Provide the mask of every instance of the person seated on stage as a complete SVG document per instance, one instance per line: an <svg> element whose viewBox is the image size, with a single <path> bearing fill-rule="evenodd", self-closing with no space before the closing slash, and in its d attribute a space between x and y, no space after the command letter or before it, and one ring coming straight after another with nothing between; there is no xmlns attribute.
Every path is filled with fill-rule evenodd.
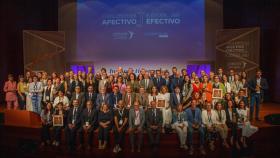
<svg viewBox="0 0 280 158"><path fill-rule="evenodd" d="M76 86L75 88L75 92L72 93L72 96L70 102L72 104L73 100L76 100L74 99L78 100L79 104L79 107L84 108L85 100L85 96L83 92L81 92L81 87L80 86Z"/></svg>
<svg viewBox="0 0 280 158"><path fill-rule="evenodd" d="M157 103L158 99L158 95L159 97L158 91L156 87L157 86L153 86L150 93L149 92L148 99L148 103L150 103L152 101L156 101ZM151 105L148 105L148 109L149 107Z"/></svg>
<svg viewBox="0 0 280 158"><path fill-rule="evenodd" d="M161 128L162 130L163 118L162 112L161 110L156 108L156 103L157 102L153 101L149 104L151 104L151 108L147 110L145 118L146 118L147 129L148 137L149 135L150 144L154 152L155 151L156 151L159 146L160 138Z"/></svg>
<svg viewBox="0 0 280 158"><path fill-rule="evenodd" d="M143 86L140 86L139 91L140 92L136 94L136 100L138 100L140 105L140 107L141 107L145 110L147 110L149 105L148 95L149 94L145 93L145 90Z"/></svg>
<svg viewBox="0 0 280 158"><path fill-rule="evenodd" d="M137 146L137 151L140 152L141 152L141 148L143 140L143 128L145 121L145 113L144 111L140 106L138 101L135 101L134 103L134 107L129 110L129 131L131 147L131 152L134 152L135 146L136 144ZM137 133L137 144L135 141L135 136Z"/></svg>
<svg viewBox="0 0 280 158"><path fill-rule="evenodd" d="M124 144L124 140L127 127L128 123L128 117L129 113L128 109L124 108L124 105L122 100L119 100L117 106L116 110L114 112L114 128L113 128L115 144L113 151L114 153L118 153L118 152L122 151L121 145L122 146Z"/></svg>
<svg viewBox="0 0 280 158"><path fill-rule="evenodd" d="M171 93L170 96L170 106L172 107L172 111L176 111L177 105L182 104L183 102L183 95L180 91L180 87L176 86L178 87L175 87L174 93Z"/></svg>
<svg viewBox="0 0 280 158"><path fill-rule="evenodd" d="M177 106L177 110L174 112L173 113L173 126L177 133L179 138L180 144L180 148L183 149L187 150L188 148L187 144L186 146L187 130L188 126L187 119L187 115L185 111L183 111L183 106L184 105L180 104Z"/></svg>
<svg viewBox="0 0 280 158"><path fill-rule="evenodd" d="M58 146L60 145L61 141L61 133L63 128L64 130L65 126L66 124L67 126L66 118L67 120L67 116L66 112L63 107L63 103L61 102L59 102L56 106L55 110L53 114L54 115L62 115L63 117L63 125L61 126L53 126L54 136L54 140L52 144L52 145L57 147Z"/></svg>
<svg viewBox="0 0 280 158"><path fill-rule="evenodd" d="M69 108L69 100L67 96L65 96L63 91L58 91L58 95L54 100L53 107L55 107L59 104L57 103L63 103L63 109L69 110L70 106Z"/></svg>
<svg viewBox="0 0 280 158"><path fill-rule="evenodd" d="M99 92L97 95L95 106L94 108L98 111L99 111L102 105L105 104L109 105L109 103L110 99L109 101L110 96L108 92L107 94L105 88L101 88L100 87Z"/></svg>
<svg viewBox="0 0 280 158"><path fill-rule="evenodd" d="M207 138L209 145L210 150L213 151L215 150L215 146L214 143L216 139L217 135L217 114L215 110L213 110L212 105L210 102L206 102L206 110L203 110L202 113L202 122L205 127L207 134Z"/></svg>
<svg viewBox="0 0 280 158"><path fill-rule="evenodd" d="M126 92L122 95L122 99L124 103L125 108L130 109L128 108L133 108L133 104L135 100L136 96L137 95L133 92L132 91L131 86L127 85L129 86L126 86Z"/></svg>
<svg viewBox="0 0 280 158"><path fill-rule="evenodd" d="M66 130L66 134L68 145L70 151L74 151L76 146L76 138L77 132L80 127L81 123L81 119L82 107L79 106L79 102L78 99L74 99L72 105L73 103L73 106L69 111L67 115L67 122L68 124Z"/></svg>
<svg viewBox="0 0 280 158"><path fill-rule="evenodd" d="M116 84L113 88L113 91L110 95L109 99L110 107L110 111L111 109L113 113L113 109L117 109L118 108L117 106L119 101L122 100L122 95L119 91L119 88Z"/></svg>
<svg viewBox="0 0 280 158"><path fill-rule="evenodd" d="M10 110L12 106L13 103L13 109L18 109L18 105L17 90L17 84L15 80L14 82L14 78L12 74L9 74L8 77L8 81L5 82L3 90L6 94L5 98L7 105L7 109Z"/></svg>
<svg viewBox="0 0 280 158"><path fill-rule="evenodd" d="M230 127L231 131L231 137L230 142L231 146L234 146L235 144L236 149L240 150L240 146L238 142L237 135L238 137L237 128L238 128L237 125L238 115L236 109L234 105L234 102L231 100L230 99L227 103L227 106L225 110L226 112L226 123L229 129Z"/></svg>
<svg viewBox="0 0 280 158"><path fill-rule="evenodd" d="M246 138L248 138L252 135L258 131L258 127L251 125L249 118L249 108L246 107L244 101L240 101L237 109L238 117L238 127L242 129L242 136L240 140L244 148L247 148L247 145Z"/></svg>
<svg viewBox="0 0 280 158"><path fill-rule="evenodd" d="M249 105L248 97L246 96L245 91L244 89L240 89L238 94L239 95L235 96L234 100L236 105L238 105L241 100L244 101L246 107L250 106Z"/></svg>
<svg viewBox="0 0 280 158"><path fill-rule="evenodd" d="M202 126L201 110L197 107L197 102L196 100L192 100L190 108L187 108L185 112L186 112L187 116L188 126L188 143L190 148L189 151L189 155L193 155L194 150L193 147L193 134L194 130L197 130L199 132L200 138L200 152L202 155L206 155L206 153L204 147L204 137L205 135L204 130Z"/></svg>
<svg viewBox="0 0 280 158"><path fill-rule="evenodd" d="M221 102L217 102L215 106L216 107L216 111L217 115L216 114L217 120L216 118L217 123L216 128L217 131L220 135L223 140L223 145L225 148L229 148L229 146L227 142L228 130L228 128L226 124L226 113Z"/></svg>
<svg viewBox="0 0 280 158"><path fill-rule="evenodd" d="M109 108L108 104L103 104L100 108L100 110L98 114L98 123L99 127L98 134L98 140L99 146L98 144L98 149L106 149L107 144L109 139L109 132L111 128L112 124L112 122L113 118L112 113Z"/></svg>
<svg viewBox="0 0 280 158"><path fill-rule="evenodd" d="M44 146L45 144L50 145L51 138L50 135L50 129L52 126L52 104L49 102L48 102L45 108L41 111L41 116L40 114L41 118L42 125L41 134L41 142L42 140L41 146Z"/></svg>
<svg viewBox="0 0 280 158"><path fill-rule="evenodd" d="M86 102L86 107L83 111L81 115L81 126L79 130L80 144L79 149L80 147L80 149L84 147L84 135L87 134L87 150L89 150L92 148L93 144L93 133L95 129L97 121L97 114L95 110L94 108L93 110L93 104L90 100Z"/></svg>

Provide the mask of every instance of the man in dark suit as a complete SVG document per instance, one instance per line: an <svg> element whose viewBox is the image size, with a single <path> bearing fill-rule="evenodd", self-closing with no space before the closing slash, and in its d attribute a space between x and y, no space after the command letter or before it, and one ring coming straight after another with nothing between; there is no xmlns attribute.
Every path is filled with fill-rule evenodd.
<svg viewBox="0 0 280 158"><path fill-rule="evenodd" d="M86 103L86 108L82 111L81 118L81 126L79 130L80 142L80 147L78 148L83 148L84 146L84 133L86 133L88 134L87 143L87 148L89 151L92 147L93 143L93 133L96 128L97 118L97 114L95 110L93 108L93 102L90 100L89 99Z"/></svg>
<svg viewBox="0 0 280 158"><path fill-rule="evenodd" d="M78 76L75 74L73 78L73 81L71 82L70 91L72 94L74 92L77 86L79 86L81 90L82 88L83 90L83 83L82 82L78 80Z"/></svg>
<svg viewBox="0 0 280 158"><path fill-rule="evenodd" d="M177 67L172 67L172 75L169 76L170 81L171 80L176 77L177 71Z"/></svg>
<svg viewBox="0 0 280 158"><path fill-rule="evenodd" d="M113 109L117 108L118 103L121 99L122 101L122 95L119 90L119 87L118 86L114 86L113 88L113 92L110 94L109 101L110 108L112 111L113 113Z"/></svg>
<svg viewBox="0 0 280 158"><path fill-rule="evenodd" d="M97 96L97 94L98 93L94 92L93 86L91 85L87 87L89 88L87 89L88 91L89 92L85 93L85 102L90 101L94 104L95 104ZM93 106L94 108L94 105Z"/></svg>
<svg viewBox="0 0 280 158"><path fill-rule="evenodd" d="M253 79L249 81L248 86L251 92L250 105L250 120L254 119L253 118L254 110L255 103L256 105L256 109L255 118L257 121L261 121L259 119L259 110L261 102L264 96L264 92L269 89L268 84L266 79L262 77L262 72L261 70L257 70L256 74L256 78Z"/></svg>
<svg viewBox="0 0 280 158"><path fill-rule="evenodd" d="M180 75L180 72L177 72L176 76L172 79L171 80L170 86L171 92L174 92L175 87L177 87L178 86L182 92L183 84L184 84L183 80Z"/></svg>
<svg viewBox="0 0 280 158"><path fill-rule="evenodd" d="M157 88L159 92L160 91L161 87L166 84L166 80L161 76L161 70L156 70L156 78L154 78L153 82L154 80L154 84Z"/></svg>
<svg viewBox="0 0 280 158"><path fill-rule="evenodd" d="M74 101L73 99L73 107L69 110L67 120L66 135L68 142L68 146L70 151L74 151L75 150L76 142L76 138L77 132L80 127L81 123L81 117L82 109L83 108L79 107L79 102L76 98Z"/></svg>
<svg viewBox="0 0 280 158"><path fill-rule="evenodd" d="M174 92L170 94L170 104L172 108L173 111L176 110L177 106L178 105L183 103L183 96L181 92L180 93L180 89L177 85L177 88L176 86Z"/></svg>
<svg viewBox="0 0 280 158"><path fill-rule="evenodd" d="M95 109L98 110L99 110L102 105L105 104L109 105L109 99L110 95L107 93L106 92L105 88L100 88L100 92L97 96L96 101L96 105Z"/></svg>
<svg viewBox="0 0 280 158"><path fill-rule="evenodd" d="M72 96L70 102L71 106L73 104L73 100L78 100L79 104L79 107L84 108L85 101L85 97L83 92L81 92L81 87L77 86L75 87L75 91L73 94L72 92Z"/></svg>
<svg viewBox="0 0 280 158"><path fill-rule="evenodd" d="M149 135L150 144L154 151L157 150L158 146L159 146L160 138L161 129L163 121L162 114L161 110L156 108L156 103L155 101L151 101L151 107L146 113L146 117L147 129L148 137Z"/></svg>

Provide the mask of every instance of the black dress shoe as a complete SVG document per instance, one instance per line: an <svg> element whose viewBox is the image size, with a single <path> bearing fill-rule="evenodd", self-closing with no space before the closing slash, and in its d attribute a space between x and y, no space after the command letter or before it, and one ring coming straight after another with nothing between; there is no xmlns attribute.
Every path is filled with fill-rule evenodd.
<svg viewBox="0 0 280 158"><path fill-rule="evenodd" d="M254 119L257 121L262 121L258 118Z"/></svg>

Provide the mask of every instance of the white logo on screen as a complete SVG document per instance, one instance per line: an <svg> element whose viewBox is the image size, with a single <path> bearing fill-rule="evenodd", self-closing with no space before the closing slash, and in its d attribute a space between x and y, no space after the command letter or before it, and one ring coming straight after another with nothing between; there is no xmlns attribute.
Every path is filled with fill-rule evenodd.
<svg viewBox="0 0 280 158"><path fill-rule="evenodd" d="M134 32L130 31L128 31L129 36L128 39L132 39L134 34Z"/></svg>

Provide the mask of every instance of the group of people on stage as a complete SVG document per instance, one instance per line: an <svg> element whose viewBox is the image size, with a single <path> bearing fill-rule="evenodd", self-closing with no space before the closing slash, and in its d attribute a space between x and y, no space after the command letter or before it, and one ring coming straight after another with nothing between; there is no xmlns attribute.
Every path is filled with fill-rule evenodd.
<svg viewBox="0 0 280 158"><path fill-rule="evenodd" d="M122 151L126 132L129 133L131 152L136 150L140 153L143 143L143 131L147 132L151 148L156 151L159 147L161 134L174 132L178 133L180 148L188 151L190 155L194 155L193 140L193 132L198 132L200 140L200 153L205 156L205 141L211 151L215 150L215 141L220 138L224 148L234 147L238 149L247 147L246 139L256 132L258 128L250 124L255 113L255 119L259 122L259 109L264 93L268 88L268 84L261 71L256 70L256 76L248 81L246 72L236 72L232 69L226 75L220 67L216 73L211 71L208 75L203 69L198 75L194 71L189 75L185 69L179 71L174 66L171 73L166 70L145 70L143 67L137 77L132 68L125 72L120 66L115 74L108 75L105 68L94 74L90 66L86 72L80 71L76 74L70 71L60 75L54 72L50 76L45 72L32 73L28 72L23 76L19 76L18 82L15 81L13 75L9 75L4 87L6 95L7 109L17 109L28 110L40 114L42 122L42 145L49 144L59 146L61 142L61 133L64 129L68 146L71 151L76 149L76 137L79 137L79 148L91 149L93 145L93 134L98 130L98 149L106 149L111 129L114 136L114 145L113 152L117 153ZM62 124L54 124L55 115L60 117ZM49 135L51 127L54 132L53 136ZM231 135L228 137L229 129L231 129ZM241 129L241 135L237 130Z"/></svg>

